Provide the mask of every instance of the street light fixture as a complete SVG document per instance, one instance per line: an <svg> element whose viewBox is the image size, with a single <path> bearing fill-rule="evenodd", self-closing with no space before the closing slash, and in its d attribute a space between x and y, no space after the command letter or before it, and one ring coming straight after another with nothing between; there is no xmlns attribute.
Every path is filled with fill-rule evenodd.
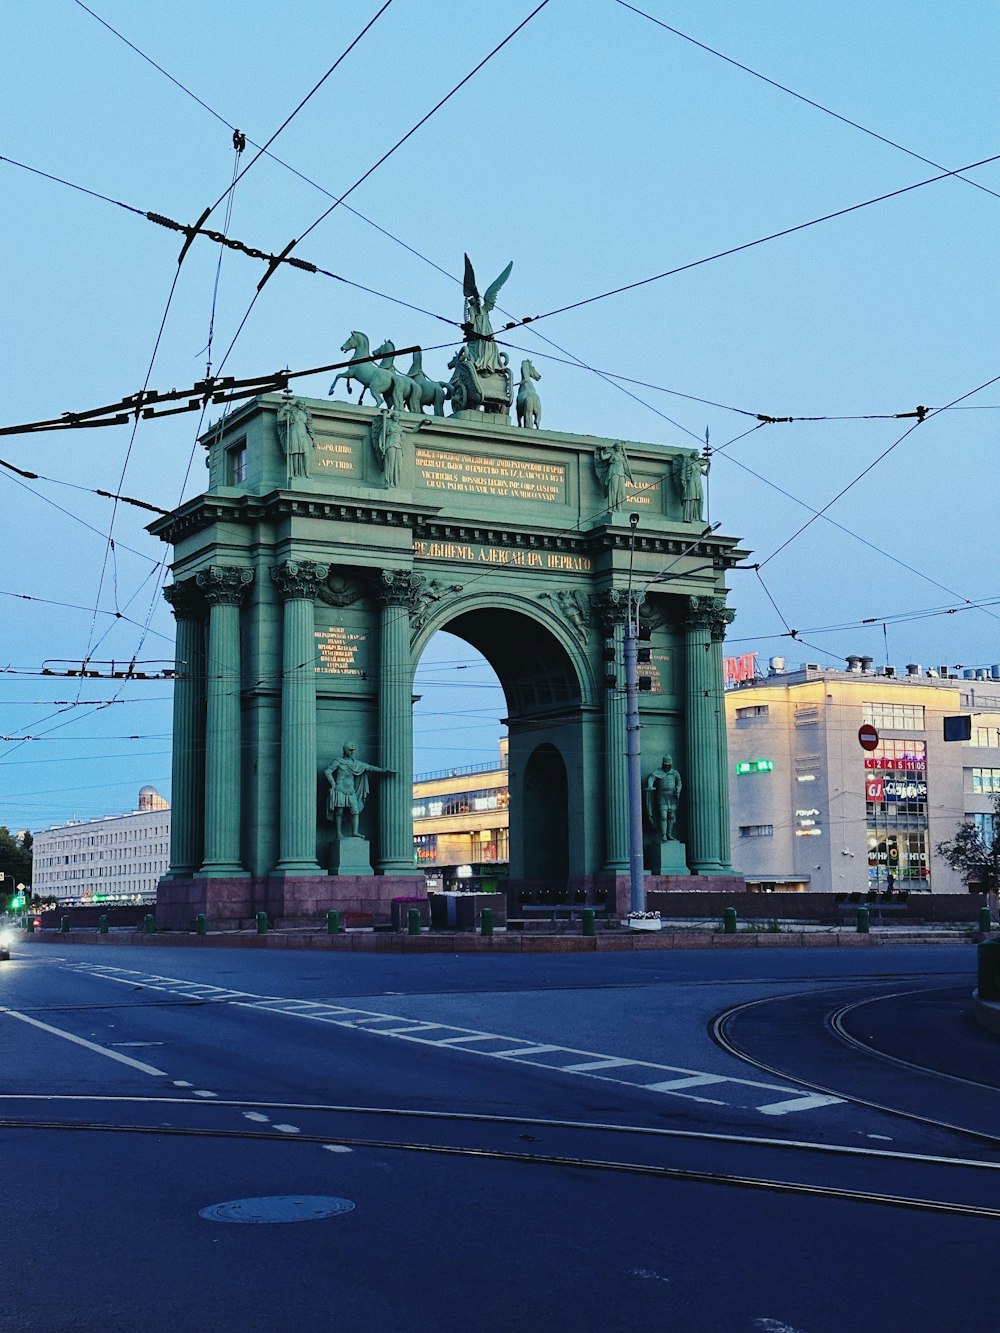
<svg viewBox="0 0 1000 1333"><path fill-rule="evenodd" d="M649 586L700 572L701 568L670 575L669 571L704 539L722 525L718 522L708 526L662 570L646 582L635 598L632 591L635 535L640 519L636 512L629 515L630 533L627 614L624 637L624 667L626 698L626 740L629 846L630 912L645 912L645 891L643 861L640 724L638 706L639 681L638 668L639 610Z"/></svg>

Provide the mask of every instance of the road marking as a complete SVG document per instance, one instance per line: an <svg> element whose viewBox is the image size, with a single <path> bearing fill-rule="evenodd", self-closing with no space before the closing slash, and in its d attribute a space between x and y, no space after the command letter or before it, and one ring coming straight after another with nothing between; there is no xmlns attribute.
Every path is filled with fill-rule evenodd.
<svg viewBox="0 0 1000 1333"><path fill-rule="evenodd" d="M166 1043L158 1041L135 1041L133 1042L121 1042L111 1043L111 1046L118 1048L136 1048L156 1046L161 1046Z"/></svg>
<svg viewBox="0 0 1000 1333"><path fill-rule="evenodd" d="M248 1120L261 1123L268 1123L270 1119L267 1115L257 1112L243 1112L243 1116Z"/></svg>
<svg viewBox="0 0 1000 1333"><path fill-rule="evenodd" d="M273 1125L275 1130L288 1134L297 1134L301 1132L300 1128L291 1124L277 1123Z"/></svg>
<svg viewBox="0 0 1000 1333"><path fill-rule="evenodd" d="M181 1088L190 1088L193 1086L190 1082L183 1080L172 1080L172 1085Z"/></svg>
<svg viewBox="0 0 1000 1333"><path fill-rule="evenodd" d="M208 1003L224 999L236 1007L322 1022L376 1036L513 1063L529 1065L554 1074L570 1074L631 1088L663 1097L673 1097L713 1105L747 1106L772 1117L844 1103L842 1098L810 1093L790 1085L712 1074L698 1070L533 1041L331 1003L316 1002L202 986L199 993ZM136 971L77 963L74 968L100 978L169 991L192 985L179 979L146 975ZM684 1089L708 1085L734 1093L728 1100L700 1097ZM781 1094L780 1100L766 1100L760 1105L760 1092Z"/></svg>
<svg viewBox="0 0 1000 1333"><path fill-rule="evenodd" d="M842 1099L833 1096L812 1094L805 1095L775 1103L771 1103L757 1108L760 1113L770 1115L782 1115L786 1113L842 1103Z"/></svg>
<svg viewBox="0 0 1000 1333"><path fill-rule="evenodd" d="M18 1012L4 1008L0 1008L1 1013L68 1041L139 1071L157 1077L168 1077L166 1072L150 1065L97 1044Z"/></svg>
<svg viewBox="0 0 1000 1333"><path fill-rule="evenodd" d="M216 1098L218 1094L212 1091L202 1090L195 1090L193 1094L194 1096L204 1098Z"/></svg>
<svg viewBox="0 0 1000 1333"><path fill-rule="evenodd" d="M323 1146L324 1150L337 1153L349 1153L353 1151L352 1148L345 1145L337 1144L327 1144Z"/></svg>

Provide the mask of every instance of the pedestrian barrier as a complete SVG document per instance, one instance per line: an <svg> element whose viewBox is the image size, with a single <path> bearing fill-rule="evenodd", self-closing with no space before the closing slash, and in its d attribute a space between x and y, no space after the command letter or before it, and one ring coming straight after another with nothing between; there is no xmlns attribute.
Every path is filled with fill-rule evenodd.
<svg viewBox="0 0 1000 1333"><path fill-rule="evenodd" d="M723 914L723 930L725 934L737 934L737 913L734 907L729 906L724 909Z"/></svg>

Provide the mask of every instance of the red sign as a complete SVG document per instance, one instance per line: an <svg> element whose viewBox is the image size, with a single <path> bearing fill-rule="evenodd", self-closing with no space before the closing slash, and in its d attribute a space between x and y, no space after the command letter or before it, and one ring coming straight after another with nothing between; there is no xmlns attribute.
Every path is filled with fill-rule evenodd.
<svg viewBox="0 0 1000 1333"><path fill-rule="evenodd" d="M883 779L867 779L865 783L866 796L866 800L872 802L884 802L885 798L885 788Z"/></svg>
<svg viewBox="0 0 1000 1333"><path fill-rule="evenodd" d="M737 657L723 657L723 669L726 687L736 684L755 679L757 675L757 656L754 652Z"/></svg>
<svg viewBox="0 0 1000 1333"><path fill-rule="evenodd" d="M858 733L858 740L863 749L871 751L875 749L879 743L879 737L876 728L871 724L866 723L861 726Z"/></svg>

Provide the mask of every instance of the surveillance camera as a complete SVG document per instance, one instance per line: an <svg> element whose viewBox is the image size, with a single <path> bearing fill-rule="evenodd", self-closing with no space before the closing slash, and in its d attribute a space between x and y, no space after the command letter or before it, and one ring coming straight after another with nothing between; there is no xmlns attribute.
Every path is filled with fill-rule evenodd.
<svg viewBox="0 0 1000 1333"><path fill-rule="evenodd" d="M629 514L629 521L630 525L633 529L637 527L640 519L640 515L634 512Z"/></svg>

